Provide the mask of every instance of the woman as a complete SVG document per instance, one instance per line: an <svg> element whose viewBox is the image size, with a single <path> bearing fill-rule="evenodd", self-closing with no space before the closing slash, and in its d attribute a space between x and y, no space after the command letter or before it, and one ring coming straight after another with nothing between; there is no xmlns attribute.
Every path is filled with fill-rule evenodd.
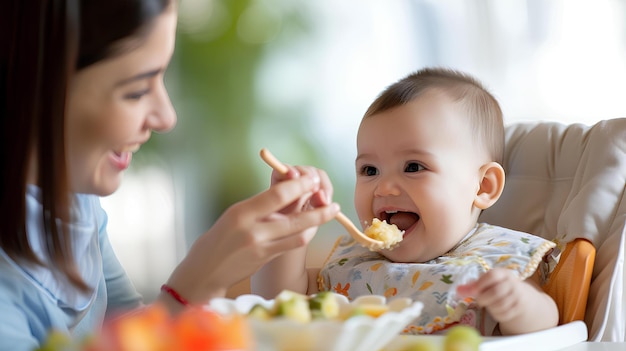
<svg viewBox="0 0 626 351"><path fill-rule="evenodd" d="M101 1L59 0L28 2L13 0L1 11L0 102L1 143L0 154L0 200L2 215L0 233L0 350L31 350L42 342L51 328L67 331L77 337L96 331L107 314L141 307L141 300L113 253L106 232L106 217L97 197L111 194L117 189L134 153L148 140L152 132L165 132L175 127L176 115L163 84L163 75L174 49L177 5L175 0L115 0ZM339 207L331 201L332 187L326 173L311 167L292 167L288 176L279 179L276 173L268 190L230 207L207 232L198 239L164 286L157 300L175 313L189 304L202 304L214 297L223 296L228 288L283 252L306 245L319 225L333 218Z"/></svg>

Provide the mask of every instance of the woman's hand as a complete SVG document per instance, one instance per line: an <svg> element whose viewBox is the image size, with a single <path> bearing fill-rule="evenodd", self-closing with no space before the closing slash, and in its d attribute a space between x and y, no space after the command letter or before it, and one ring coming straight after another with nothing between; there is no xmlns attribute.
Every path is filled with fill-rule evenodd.
<svg viewBox="0 0 626 351"><path fill-rule="evenodd" d="M281 291L286 289L305 294L308 293L310 279L306 267L307 246L303 246L286 251L268 262L251 277L251 292L269 299L273 298ZM305 194L280 211L284 215L303 213L325 206L329 203L332 195L332 185L327 175L324 171L308 166L301 166L293 167L285 165L288 170L285 174L277 171L272 171L272 185L276 184L303 176L310 176L320 179L320 186L318 190ZM317 231L318 226L312 226L298 233L299 237L307 238L307 244Z"/></svg>
<svg viewBox="0 0 626 351"><path fill-rule="evenodd" d="M332 198L333 192L332 184L326 172L311 166L287 166L289 170L286 174L282 174L276 170L272 171L271 180L271 184L273 185L286 180L295 179L301 176L306 176L317 177L320 181L320 185L318 190L302 196L281 211L281 213L291 213L304 211L308 209L315 208L329 204Z"/></svg>
<svg viewBox="0 0 626 351"><path fill-rule="evenodd" d="M307 168L291 168L284 180L273 173L273 184L269 189L246 200L236 203L226 210L209 231L203 234L192 246L186 257L175 270L167 283L193 304L207 303L210 298L223 296L229 287L254 273L266 263L284 252L307 245L315 233L305 229L318 226L332 219L339 210L339 205L329 202L332 187L325 173ZM161 297L171 305L172 301L166 297Z"/></svg>

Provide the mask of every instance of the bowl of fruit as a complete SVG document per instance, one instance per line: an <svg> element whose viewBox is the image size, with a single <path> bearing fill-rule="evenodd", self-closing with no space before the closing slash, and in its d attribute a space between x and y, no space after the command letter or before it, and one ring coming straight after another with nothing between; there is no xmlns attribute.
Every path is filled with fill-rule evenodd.
<svg viewBox="0 0 626 351"><path fill-rule="evenodd" d="M290 350L311 351L323 350L328 351L378 351L399 335L411 321L420 315L423 303L401 298L389 300L382 296L363 296L351 301L342 295L331 292L323 292L312 295L304 295L285 290L270 301L256 295L242 295L234 299L220 298L211 300L209 308L221 314L246 316L252 331L257 351L286 351Z"/></svg>

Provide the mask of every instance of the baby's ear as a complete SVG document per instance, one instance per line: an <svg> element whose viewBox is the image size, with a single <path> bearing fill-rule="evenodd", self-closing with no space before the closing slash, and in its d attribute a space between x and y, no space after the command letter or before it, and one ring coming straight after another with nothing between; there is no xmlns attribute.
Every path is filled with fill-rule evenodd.
<svg viewBox="0 0 626 351"><path fill-rule="evenodd" d="M474 206L482 210L486 209L493 205L499 198L503 190L505 182L505 173L503 168L498 162L489 162L481 167L480 171L481 179L480 187L474 201Z"/></svg>

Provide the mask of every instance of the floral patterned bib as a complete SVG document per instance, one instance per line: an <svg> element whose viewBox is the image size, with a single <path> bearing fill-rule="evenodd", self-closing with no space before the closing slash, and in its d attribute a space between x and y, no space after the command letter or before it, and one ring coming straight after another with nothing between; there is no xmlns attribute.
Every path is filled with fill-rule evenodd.
<svg viewBox="0 0 626 351"><path fill-rule="evenodd" d="M432 334L459 323L475 326L484 335L491 335L497 323L484 310L477 307L470 298L458 300L454 297L455 286L473 281L486 271L498 267L509 269L518 273L521 279L525 279L533 275L537 269L549 269L543 259L556 245L552 242L530 234L487 224L481 223L454 249L442 256L424 263L396 263L390 261L380 254L358 245L350 236L343 236L339 238L321 270L318 281L320 291L330 290L344 295L351 299L363 295L382 295L390 299L394 297L407 297L424 302L424 308L420 316L406 328L405 333L414 334Z"/></svg>

